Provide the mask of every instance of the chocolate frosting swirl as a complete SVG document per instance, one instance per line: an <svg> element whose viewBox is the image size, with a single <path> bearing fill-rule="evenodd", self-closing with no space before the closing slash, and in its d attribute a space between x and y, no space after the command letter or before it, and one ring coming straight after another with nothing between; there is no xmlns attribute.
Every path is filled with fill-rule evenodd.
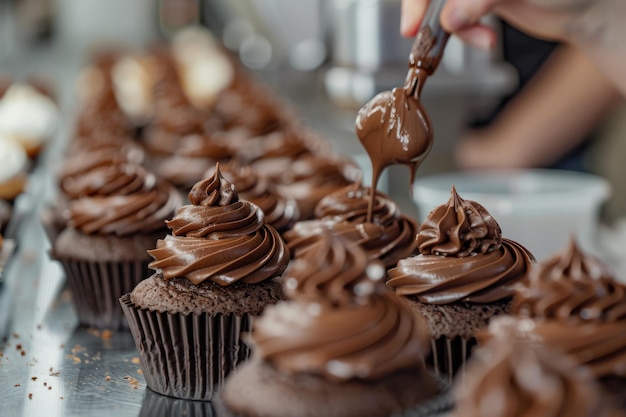
<svg viewBox="0 0 626 417"><path fill-rule="evenodd" d="M555 351L566 354L578 364L586 366L596 378L616 376L626 377L626 321L608 322L577 322L558 320L537 321L529 319L512 317L501 317L491 322L487 332L483 332L479 337L479 340L487 340L504 335L509 335L516 338L544 345Z"/></svg>
<svg viewBox="0 0 626 417"><path fill-rule="evenodd" d="M140 233L149 233L163 228L165 219L171 217L181 202L178 193L169 185L161 181L138 166L127 164L115 164L110 166L97 168L75 180L70 189L70 194L84 197L71 201L69 207L69 226L88 234L109 234L123 236Z"/></svg>
<svg viewBox="0 0 626 417"><path fill-rule="evenodd" d="M292 227L299 217L299 211L296 201L279 192L276 188L265 179L261 177L249 166L242 166L234 164L221 165L220 169L224 176L230 182L234 184L240 196L244 199L258 206L263 212L265 216L265 222L274 227L277 231L282 232ZM211 175L214 170L210 170L208 174Z"/></svg>
<svg viewBox="0 0 626 417"><path fill-rule="evenodd" d="M417 239L420 253L426 255L432 254L446 256L464 257L476 253L484 254L499 249L501 242L501 231L498 224L483 206L473 201L465 200L458 195L454 187L452 187L450 199L447 203L436 208L430 213L421 227Z"/></svg>
<svg viewBox="0 0 626 417"><path fill-rule="evenodd" d="M387 284L396 290L396 294L416 297L421 302L432 304L446 304L458 302L465 302L481 304L505 300L514 295L514 285L524 277L534 260L529 251L519 244L511 240L502 238L500 228L497 223L480 204L462 199L453 186L449 202L433 210L422 225L417 236L417 242L420 255L399 261L397 267L389 271L390 279Z"/></svg>
<svg viewBox="0 0 626 417"><path fill-rule="evenodd" d="M448 304L458 302L482 304L505 300L513 296L515 284L524 277L535 258L521 245L508 239L502 239L499 249L483 254L478 254L461 258L432 255L420 255L398 261L397 267L390 270L387 285L396 290L397 294L415 297L422 302L432 304Z"/></svg>
<svg viewBox="0 0 626 417"><path fill-rule="evenodd" d="M573 358L577 363L587 366L596 377L620 376L626 378L626 321L603 323L590 323L570 324L560 321L546 321L544 322L536 322L533 331L533 337L537 337L542 343Z"/></svg>
<svg viewBox="0 0 626 417"><path fill-rule="evenodd" d="M626 285L615 280L608 268L598 260L582 252L572 238L566 251L543 262L529 273L527 278L518 288L512 304L512 312L520 316L541 319L548 319L610 321L626 320Z"/></svg>
<svg viewBox="0 0 626 417"><path fill-rule="evenodd" d="M305 255L297 261L287 281L287 286L294 301L284 302L267 308L263 317L254 322L253 339L256 354L286 373L306 372L320 375L331 380L365 379L374 380L398 370L409 368L420 368L423 358L428 352L428 338L425 325L393 294L385 290L381 280L385 274L381 264L371 264L358 246L344 242L340 238L323 232Z"/></svg>
<svg viewBox="0 0 626 417"><path fill-rule="evenodd" d="M101 168L120 169L119 165L130 164L139 164L143 161L144 153L140 146L130 142L108 144L96 142L94 143L87 143L73 150L71 154L67 156L59 174L59 183L61 191L69 198L74 199L84 196L89 195L84 193L84 187L87 180L84 176L89 174L92 170Z"/></svg>
<svg viewBox="0 0 626 417"><path fill-rule="evenodd" d="M166 223L173 235L157 242L157 248L148 252L155 259L149 266L162 274L164 278L185 277L195 284L210 280L222 286L228 285L238 281L250 284L256 283L281 275L287 265L289 258L289 252L277 231L264 223L263 212L255 205L246 201L240 201L235 187L223 178L218 167L213 176L197 183L188 194L191 205L181 207L174 218Z"/></svg>
<svg viewBox="0 0 626 417"><path fill-rule="evenodd" d="M499 337L474 352L463 378L455 387L456 409L452 416L472 417L489 415L513 417L600 417L605 416L598 390L589 374L582 368L578 368L568 359L522 342L503 337Z"/></svg>
<svg viewBox="0 0 626 417"><path fill-rule="evenodd" d="M368 278L381 280L385 270L377 261L370 262L365 252L352 242L342 238L330 229L321 227L316 234L308 236L308 243L299 253L292 268L288 271L285 286L287 294L290 299L315 301L324 300L333 304L348 304L353 300L357 285L367 282Z"/></svg>
<svg viewBox="0 0 626 417"><path fill-rule="evenodd" d="M293 196L297 200L303 219L309 219L313 217L315 207L322 198L332 192L340 189L353 182L347 177L351 167L345 162L340 160L334 160L326 156L311 154L286 164L284 174L278 187L284 194Z"/></svg>
<svg viewBox="0 0 626 417"><path fill-rule="evenodd" d="M388 267L395 265L398 260L414 254L417 244L415 238L417 230L417 223L400 212L394 202L382 193L376 193L373 215L371 224L366 222L368 205L371 189L362 187L359 181L325 196L317 205L315 211L315 217L321 220L339 234L351 241L357 243L366 251L369 259L379 259ZM317 232L317 226L314 222L309 224L299 224L284 236L289 246L295 248L301 246L306 240L307 235Z"/></svg>

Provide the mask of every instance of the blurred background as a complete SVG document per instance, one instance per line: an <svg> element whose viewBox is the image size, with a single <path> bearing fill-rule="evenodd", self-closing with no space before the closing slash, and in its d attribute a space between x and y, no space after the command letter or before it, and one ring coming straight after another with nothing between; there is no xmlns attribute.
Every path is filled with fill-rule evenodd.
<svg viewBox="0 0 626 417"><path fill-rule="evenodd" d="M406 63L412 41L399 36L400 0L142 0L0 0L0 74L4 82L36 77L48 81L62 109L62 119L74 113L74 79L94 48L113 47L123 50L140 49L171 38L180 29L189 25L204 25L247 67L293 103L307 123L326 137L340 153L357 157L365 155L354 133L354 121L358 108L376 93L402 84L406 71ZM602 212L604 221L615 225L626 213L626 194L620 180L626 177L626 168L621 157L626 152L624 107L618 95L604 84L580 90L579 78L593 79L587 71L591 71L577 54L550 43L530 39L493 18L487 21L500 33L501 43L490 53L467 47L454 38L449 41L441 66L424 90L423 102L432 119L436 137L434 148L419 171L417 177L462 169L495 168L562 168L599 174L611 182L614 192ZM388 190L404 211L415 214L416 209L408 193L408 175L403 168L390 170ZM61 125L58 141L62 142L71 134ZM62 144L49 152L48 158L57 158ZM570 76L561 76L558 67L570 68Z"/></svg>

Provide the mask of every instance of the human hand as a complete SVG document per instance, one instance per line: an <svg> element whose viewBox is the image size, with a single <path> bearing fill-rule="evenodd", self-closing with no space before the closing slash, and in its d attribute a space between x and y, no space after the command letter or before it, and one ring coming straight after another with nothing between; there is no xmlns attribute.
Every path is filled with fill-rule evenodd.
<svg viewBox="0 0 626 417"><path fill-rule="evenodd" d="M495 13L511 24L537 37L563 41L572 40L580 35L588 35L590 31L596 30L601 24L598 20L597 6L602 1L596 0L448 0L442 11L441 18L442 26L448 31L455 34L468 43L482 49L488 49L494 46L496 37L492 29L480 23L480 18L489 13ZM429 0L402 0L402 11L401 32L406 36L414 36L424 14ZM587 20L593 20L593 24L589 25Z"/></svg>

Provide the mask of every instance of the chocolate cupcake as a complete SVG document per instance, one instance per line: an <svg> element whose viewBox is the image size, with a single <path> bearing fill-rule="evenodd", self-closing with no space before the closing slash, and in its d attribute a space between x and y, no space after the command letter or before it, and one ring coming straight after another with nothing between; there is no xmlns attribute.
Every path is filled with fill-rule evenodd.
<svg viewBox="0 0 626 417"><path fill-rule="evenodd" d="M81 105L76 127L76 140L87 138L91 141L96 140L108 141L116 138L134 136L133 127L129 119L120 107L115 94L112 76L112 69L118 59L115 53L104 52L99 54L94 60L93 64L81 73L78 86Z"/></svg>
<svg viewBox="0 0 626 417"><path fill-rule="evenodd" d="M274 303L283 298L282 285L272 278L279 277L287 266L290 254L276 230L265 224L262 211L253 204L239 199L235 188L216 170L215 175L196 184L189 194L190 205L181 207L174 218L166 223L173 233L157 242L156 249L148 251L155 260L149 265L157 273L142 282L130 293L120 299L137 347L148 387L158 393L183 399L210 400L222 385L225 378L237 365L248 357L249 351L241 342L241 333L249 331L253 316L259 315L268 304Z"/></svg>
<svg viewBox="0 0 626 417"><path fill-rule="evenodd" d="M130 291L135 285L149 274L148 265L150 258L145 251L154 246L157 239L165 234L165 220L172 215L181 202L177 192L170 186L136 165L114 163L108 166L99 167L74 180L68 190L72 195L81 196L69 202L67 210L67 226L53 243L51 255L63 265L72 295L72 299L81 323L94 327L115 329L125 324L118 301L120 296Z"/></svg>
<svg viewBox="0 0 626 417"><path fill-rule="evenodd" d="M449 417L497 416L542 417L617 417L618 415L605 401L587 369L581 368L568 358L559 355L542 347L536 347L502 335L477 349L470 361L462 378L458 379L454 391L456 403L454 411Z"/></svg>
<svg viewBox="0 0 626 417"><path fill-rule="evenodd" d="M315 206L323 197L352 183L355 179L353 176L357 169L351 162L333 157L329 155L317 155L311 154L291 162L281 176L281 180L277 185L280 191L296 199L301 213L301 218L304 220L313 218Z"/></svg>
<svg viewBox="0 0 626 417"><path fill-rule="evenodd" d="M572 239L566 251L543 262L531 271L527 279L518 287L510 311L522 320L497 321L489 329L489 334L496 335L506 327L515 327L518 335L546 345L551 349L571 356L576 363L587 366L608 394L621 406L626 409L626 398L623 394L626 389L626 285L615 280L609 269L598 260L583 253Z"/></svg>
<svg viewBox="0 0 626 417"><path fill-rule="evenodd" d="M67 219L64 215L71 200L88 196L80 185L83 181L82 178L92 170L118 164L141 164L144 160L145 154L140 145L132 141L108 142L90 141L75 142L69 149L58 175L59 194L53 202L43 208L40 216L45 230L50 242L53 243L61 232L66 228Z"/></svg>
<svg viewBox="0 0 626 417"><path fill-rule="evenodd" d="M153 67L155 80L154 87L154 117L146 128L143 137L143 141L147 151L153 156L168 156L176 152L180 139L188 135L200 135L204 133L204 123L206 116L189 102L182 89L179 76L172 58L166 51L154 53L154 63Z"/></svg>
<svg viewBox="0 0 626 417"><path fill-rule="evenodd" d="M269 88L250 78L250 76L238 68L230 85L218 94L214 107L214 111L223 124L225 130L240 129L246 137L250 138L267 134L280 129L286 125L288 120L292 119L293 115L287 111L286 107Z"/></svg>
<svg viewBox="0 0 626 417"><path fill-rule="evenodd" d="M253 358L230 377L220 396L224 404L232 414L245 417L319 416L330 417L385 417L422 405L432 411L425 405L439 395L439 384L423 367L423 357L428 353L428 338L425 325L411 310L383 285L385 271L381 263L368 261L367 256L358 246L326 231L320 234L312 250L294 263L286 282L289 300L267 308L262 317L254 322L252 336Z"/></svg>
<svg viewBox="0 0 626 417"><path fill-rule="evenodd" d="M417 247L416 237L418 226L414 220L402 214L392 200L382 193L376 192L371 221L367 221L368 206L370 198L371 189L363 187L359 181L323 197L316 207L314 213L316 220L297 223L292 230L283 235L289 247L292 257L297 257L300 250L316 239L310 239L311 235L319 233L319 228L330 227L338 234L349 240L359 244L367 253L369 259L379 259L387 268L395 266L398 260L415 254Z"/></svg>
<svg viewBox="0 0 626 417"><path fill-rule="evenodd" d="M193 185L205 177L206 171L214 167L216 162L226 162L230 160L232 156L229 147L205 133L205 134L196 134L184 136L178 140L176 150L168 156L158 157L152 157L152 165L161 177L181 189L187 191L191 189Z"/></svg>
<svg viewBox="0 0 626 417"><path fill-rule="evenodd" d="M534 260L533 256L520 244L502 237L499 225L481 205L475 202L463 200L452 187L451 197L447 204L438 207L431 212L420 229L417 238L419 255L399 261L397 267L390 270L387 285L392 288L427 319L432 340L434 367L451 377L464 362L476 342L475 335L477 331L486 327L492 317L508 312L514 292L513 287L524 277Z"/></svg>

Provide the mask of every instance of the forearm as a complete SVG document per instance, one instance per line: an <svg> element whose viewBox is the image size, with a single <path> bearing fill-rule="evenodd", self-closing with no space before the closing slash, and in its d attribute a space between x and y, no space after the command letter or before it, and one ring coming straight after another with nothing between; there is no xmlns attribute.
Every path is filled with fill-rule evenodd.
<svg viewBox="0 0 626 417"><path fill-rule="evenodd" d="M556 53L537 76L501 114L494 124L494 131L501 136L502 145L510 151L511 163L517 166L543 166L552 164L583 141L618 98L619 94L612 84L594 64L573 49L565 47Z"/></svg>
<svg viewBox="0 0 626 417"><path fill-rule="evenodd" d="M505 107L489 127L473 133L461 141L457 150L457 160L462 168L522 168L548 166L553 164L587 138L589 134L606 113L619 98L619 93L613 85L595 65L585 56L572 47L562 47L557 50L531 82Z"/></svg>

